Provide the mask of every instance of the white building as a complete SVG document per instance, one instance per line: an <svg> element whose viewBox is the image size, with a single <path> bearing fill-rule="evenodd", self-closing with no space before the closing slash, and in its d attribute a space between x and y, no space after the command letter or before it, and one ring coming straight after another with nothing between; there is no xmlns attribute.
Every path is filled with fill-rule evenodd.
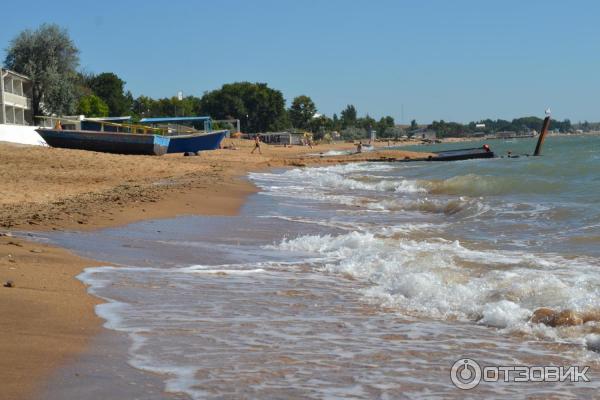
<svg viewBox="0 0 600 400"><path fill-rule="evenodd" d="M25 76L9 70L4 69L0 69L0 124L29 125L33 125L32 104L32 84L30 79Z"/></svg>
<svg viewBox="0 0 600 400"><path fill-rule="evenodd" d="M0 142L8 142L33 145L45 145L46 143L35 130L37 126L33 126L32 95L32 84L30 79L22 75L12 71L0 68Z"/></svg>

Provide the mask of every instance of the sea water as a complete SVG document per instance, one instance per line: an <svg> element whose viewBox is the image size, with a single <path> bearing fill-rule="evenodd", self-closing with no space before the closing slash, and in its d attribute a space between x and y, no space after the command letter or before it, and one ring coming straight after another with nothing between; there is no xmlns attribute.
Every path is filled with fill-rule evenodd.
<svg viewBox="0 0 600 400"><path fill-rule="evenodd" d="M596 315L600 306L600 137L552 137L547 139L542 157L528 157L535 144L533 140L494 141L488 143L499 156L510 152L521 157L449 162L365 163L253 173L248 178L260 188L237 217L188 217L135 224L122 228L82 234L58 233L51 240L115 265L88 269L80 277L105 303L97 306L97 313L106 320L105 327L129 336L128 352L123 356L131 367L160 376L165 392L182 394L192 398L461 398L465 396L524 397L529 395L592 398L599 390L600 324L593 316L584 324L552 326L529 321L534 311L542 307ZM482 383L470 393L457 389L450 380L451 364L466 356L484 365L589 365L592 383ZM427 151L466 146L465 144L423 147Z"/></svg>

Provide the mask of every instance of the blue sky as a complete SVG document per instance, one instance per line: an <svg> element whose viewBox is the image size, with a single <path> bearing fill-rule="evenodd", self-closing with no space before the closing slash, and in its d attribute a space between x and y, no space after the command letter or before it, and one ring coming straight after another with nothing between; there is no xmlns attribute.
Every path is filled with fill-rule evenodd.
<svg viewBox="0 0 600 400"><path fill-rule="evenodd" d="M86 2L76 1L32 1L23 11L23 3L7 2L1 6L0 46L3 50L17 33L45 22L57 23L67 29L81 52L81 67L90 72L116 72L135 96L143 94L155 97L174 96L178 91L199 96L228 82L245 80L263 82L282 91L287 101L300 94L311 95L320 112L330 115L353 103L361 115L391 115L400 123L404 112L404 123L416 118L419 124L441 119L464 122L487 117L511 119L523 115L542 115L545 108L551 105L555 118L600 121L600 1L490 1L312 0L116 1Z"/></svg>

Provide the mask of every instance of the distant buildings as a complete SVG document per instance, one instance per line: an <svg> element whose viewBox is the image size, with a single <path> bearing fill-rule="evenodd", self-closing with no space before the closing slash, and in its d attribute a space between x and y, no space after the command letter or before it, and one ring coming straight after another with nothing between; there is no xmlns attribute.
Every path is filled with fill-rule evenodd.
<svg viewBox="0 0 600 400"><path fill-rule="evenodd" d="M0 69L0 124L29 125L33 125L32 104L32 85L31 81L28 77L6 69Z"/></svg>
<svg viewBox="0 0 600 400"><path fill-rule="evenodd" d="M290 145L302 145L305 138L305 133L280 132L272 132L270 133L264 133L260 134L262 141L269 144Z"/></svg>
<svg viewBox="0 0 600 400"><path fill-rule="evenodd" d="M410 134L411 134L413 138L424 140L436 140L437 138L437 134L435 130L425 128L422 128L411 131Z"/></svg>

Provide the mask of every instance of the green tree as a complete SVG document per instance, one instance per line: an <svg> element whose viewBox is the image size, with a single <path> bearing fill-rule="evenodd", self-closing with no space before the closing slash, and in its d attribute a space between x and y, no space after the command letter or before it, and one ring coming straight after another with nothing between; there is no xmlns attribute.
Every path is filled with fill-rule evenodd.
<svg viewBox="0 0 600 400"><path fill-rule="evenodd" d="M371 130L376 129L376 123L375 119L374 119L367 114L365 117L357 119L356 124L356 126L361 127L366 131L368 132Z"/></svg>
<svg viewBox="0 0 600 400"><path fill-rule="evenodd" d="M133 100L130 93L125 93L124 88L125 82L119 78L116 74L107 72L94 76L90 77L88 81L88 85L96 95L102 99L108 106L110 115L115 116L122 116L131 113L133 105Z"/></svg>
<svg viewBox="0 0 600 400"><path fill-rule="evenodd" d="M265 83L236 82L224 85L219 89L204 94L201 100L201 112L216 119L228 119L232 118L241 120L242 130L246 132L262 132L278 130L285 127L287 115L285 108L285 101L281 92L271 88Z"/></svg>
<svg viewBox="0 0 600 400"><path fill-rule="evenodd" d="M109 108L105 102L100 98L95 95L91 94L81 98L78 105L77 110L77 114L82 114L88 117L105 117L109 115Z"/></svg>
<svg viewBox="0 0 600 400"><path fill-rule="evenodd" d="M135 118L138 119L154 116L160 116L156 114L157 105L157 101L147 96L141 95L134 100L132 106L132 112Z"/></svg>
<svg viewBox="0 0 600 400"><path fill-rule="evenodd" d="M342 139L347 140L352 140L363 139L367 138L367 132L365 129L353 126L351 126L346 128L341 131L341 135Z"/></svg>
<svg viewBox="0 0 600 400"><path fill-rule="evenodd" d="M303 129L310 129L310 124L317 111L317 109L314 103L311 98L305 95L301 95L293 99L292 105L289 110L289 115L290 121L293 127Z"/></svg>
<svg viewBox="0 0 600 400"><path fill-rule="evenodd" d="M333 123L331 119L324 115L319 115L319 116L311 118L308 129L315 134L313 136L315 140L320 140L324 138L326 132L333 130Z"/></svg>
<svg viewBox="0 0 600 400"><path fill-rule="evenodd" d="M411 119L410 130L414 130L418 129L418 125L415 119L413 119L412 121Z"/></svg>
<svg viewBox="0 0 600 400"><path fill-rule="evenodd" d="M332 119L332 129L338 131L342 129L342 126L337 114L334 113Z"/></svg>
<svg viewBox="0 0 600 400"><path fill-rule="evenodd" d="M42 24L36 31L26 30L22 32L10 42L4 63L6 67L27 76L32 79L33 89L32 107L34 115L47 114L71 114L75 108L75 91L76 69L79 63L79 52L70 38L66 30L55 24Z"/></svg>
<svg viewBox="0 0 600 400"><path fill-rule="evenodd" d="M342 111L340 115L341 115L340 120L341 120L342 128L351 127L356 125L357 119L357 113L356 108L352 105L347 105L347 107Z"/></svg>
<svg viewBox="0 0 600 400"><path fill-rule="evenodd" d="M390 116L385 116L387 117L382 117L379 121L376 126L377 133L379 137L386 137L383 135L386 135L387 131L394 127L395 123L394 118Z"/></svg>

